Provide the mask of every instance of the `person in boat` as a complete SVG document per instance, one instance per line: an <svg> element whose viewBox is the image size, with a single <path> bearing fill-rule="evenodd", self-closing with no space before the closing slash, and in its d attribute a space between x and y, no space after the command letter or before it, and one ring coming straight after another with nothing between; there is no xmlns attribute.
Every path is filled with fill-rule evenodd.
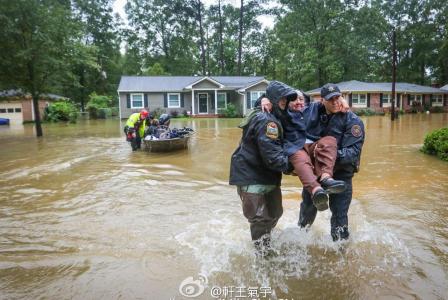
<svg viewBox="0 0 448 300"><path fill-rule="evenodd" d="M283 151L283 129L280 121L275 114L264 113L258 105L238 126L243 130L240 144L233 153L231 159L229 184L237 186L237 192L242 202L242 209L244 215L250 223L250 232L257 254L263 256L271 254L271 232L283 214L282 197L280 185L283 172L287 172L289 168L288 158ZM297 97L295 90L281 82L273 81L268 85L266 95L272 103L274 111L286 108L289 101Z"/></svg>
<svg viewBox="0 0 448 300"><path fill-rule="evenodd" d="M334 241L349 239L348 220L348 212L352 197L352 179L355 173L359 171L360 158L361 152L365 137L365 131L363 122L357 115L350 111L344 113L338 112L335 103L342 96L338 86L330 83L325 85L321 89L321 95L325 109L320 112L313 122L315 124L312 128L310 133L317 136L328 135L336 138L338 147L336 161L333 174L335 179L344 181L346 188L343 192L329 195L329 204L332 215L331 218L331 235ZM312 225L318 212L313 204L311 195L308 190L303 188L298 225L303 228Z"/></svg>
<svg viewBox="0 0 448 300"><path fill-rule="evenodd" d="M140 112L131 114L126 123L124 130L126 137L127 141L130 142L132 150L135 151L141 148L141 142L145 135L145 131L147 123L147 119L149 114L148 111L143 109Z"/></svg>

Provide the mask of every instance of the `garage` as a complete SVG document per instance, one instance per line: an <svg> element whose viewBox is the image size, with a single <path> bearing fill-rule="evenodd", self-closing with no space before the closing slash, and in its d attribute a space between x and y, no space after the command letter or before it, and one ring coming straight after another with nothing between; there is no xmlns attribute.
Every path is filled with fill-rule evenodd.
<svg viewBox="0 0 448 300"><path fill-rule="evenodd" d="M22 124L23 122L22 103L20 102L0 102L0 118L6 118L10 119L10 124Z"/></svg>

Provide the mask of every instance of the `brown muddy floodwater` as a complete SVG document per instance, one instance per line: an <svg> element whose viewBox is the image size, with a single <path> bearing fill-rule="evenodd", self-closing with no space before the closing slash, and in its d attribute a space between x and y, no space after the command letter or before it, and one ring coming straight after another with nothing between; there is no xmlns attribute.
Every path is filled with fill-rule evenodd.
<svg viewBox="0 0 448 300"><path fill-rule="evenodd" d="M448 114L405 115L392 125L388 117L364 117L367 137L362 156L361 172L354 179L354 197L349 214L351 237L348 243L333 243L329 234L329 211L319 214L315 223L308 232L298 230L297 223L301 187L296 177L285 177L283 181L285 212L273 234L274 246L279 252L278 256L266 261L258 261L254 256L247 222L243 215L235 188L228 185L229 159L239 140L238 119L198 119L186 121L172 121L172 127L190 126L197 132L190 142L190 150L163 154L133 153L124 138L119 120L83 121L75 125L45 124L43 139L34 138L33 125L0 127L0 299L207 299L216 298L305 299L448 299L448 163L419 152L425 134L434 129L448 125Z"/></svg>

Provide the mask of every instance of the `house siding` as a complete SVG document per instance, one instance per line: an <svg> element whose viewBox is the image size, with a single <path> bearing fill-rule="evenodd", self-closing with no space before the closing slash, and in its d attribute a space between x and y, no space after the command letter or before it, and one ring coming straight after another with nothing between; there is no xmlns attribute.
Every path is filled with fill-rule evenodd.
<svg viewBox="0 0 448 300"><path fill-rule="evenodd" d="M204 80L192 86L193 89L216 89L220 87L216 84L207 80Z"/></svg>
<svg viewBox="0 0 448 300"><path fill-rule="evenodd" d="M133 113L140 112L143 108L138 108L132 109L127 107L127 95L141 93L147 96L148 102L148 107L143 107L151 112L155 110L160 109L169 114L174 111L177 111L180 116L185 111L191 111L191 92L169 92L172 93L178 93L184 96L184 106L177 108L171 108L165 107L165 92L159 92L155 93L153 92L149 93L139 92L134 92L132 93L120 93L120 100L121 118L127 118Z"/></svg>
<svg viewBox="0 0 448 300"><path fill-rule="evenodd" d="M267 85L267 83L263 82L261 83L260 83L246 90L246 92L255 91L266 91Z"/></svg>

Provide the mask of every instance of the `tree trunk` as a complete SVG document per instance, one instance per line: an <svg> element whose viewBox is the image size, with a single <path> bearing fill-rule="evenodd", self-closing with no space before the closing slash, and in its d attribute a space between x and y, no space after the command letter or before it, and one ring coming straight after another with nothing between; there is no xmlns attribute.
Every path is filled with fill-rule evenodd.
<svg viewBox="0 0 448 300"><path fill-rule="evenodd" d="M33 107L34 111L35 120L36 132L36 136L39 137L43 136L43 134L40 116L39 103L39 93L37 93L33 91L32 94Z"/></svg>
<svg viewBox="0 0 448 300"><path fill-rule="evenodd" d="M206 75L206 60L205 47L204 36L204 32L202 24L202 5L201 0L197 0L197 18L199 22L200 36L201 57L202 71L202 75Z"/></svg>
<svg viewBox="0 0 448 300"><path fill-rule="evenodd" d="M219 53L220 57L219 59L220 61L221 75L224 75L224 56L223 37L223 23L221 11L221 0L219 0L218 3L219 24Z"/></svg>
<svg viewBox="0 0 448 300"><path fill-rule="evenodd" d="M241 75L241 66L242 48L243 30L243 14L244 0L241 0L240 10L239 27L239 37L238 56L238 61L237 65L238 69L238 75Z"/></svg>

